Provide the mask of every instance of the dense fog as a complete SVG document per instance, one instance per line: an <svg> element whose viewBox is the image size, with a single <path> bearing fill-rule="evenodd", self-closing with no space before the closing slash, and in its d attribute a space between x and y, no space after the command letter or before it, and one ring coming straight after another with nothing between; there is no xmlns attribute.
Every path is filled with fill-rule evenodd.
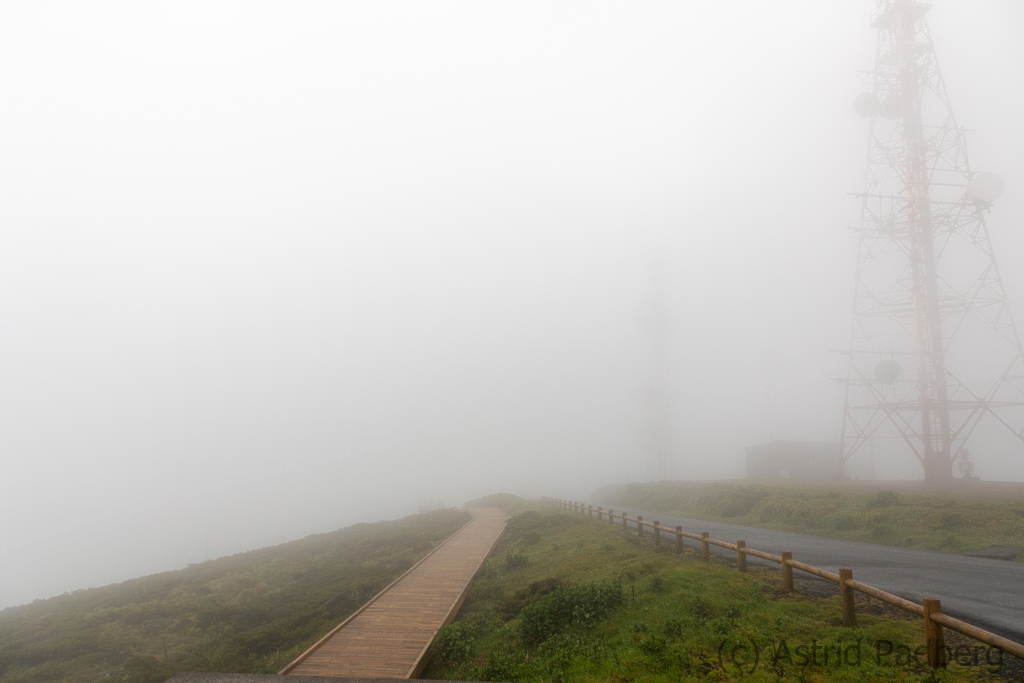
<svg viewBox="0 0 1024 683"><path fill-rule="evenodd" d="M833 351L848 347L857 240L848 229L860 220L867 124L851 107L874 60L873 0L700 3L82 2L6 1L0 13L0 607L151 573L350 524L410 514L428 497L453 505L500 489L525 495L582 496L605 483L645 479L641 399L652 359L647 310L656 262L664 262L676 478L709 479L744 477L743 446L774 438L838 440L845 360ZM987 219L1017 321L1024 312L1024 7L1018 0L936 1L928 18L957 117L968 128L972 167L1000 173L1007 189ZM995 433L982 433L974 452L982 479L1024 479L1024 447ZM910 456L878 464L884 478L919 478L921 468Z"/></svg>

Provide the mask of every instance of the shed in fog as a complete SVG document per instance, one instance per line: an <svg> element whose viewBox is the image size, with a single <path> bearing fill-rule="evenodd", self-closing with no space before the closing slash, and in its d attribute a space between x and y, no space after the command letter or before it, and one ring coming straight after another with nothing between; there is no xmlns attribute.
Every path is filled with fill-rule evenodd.
<svg viewBox="0 0 1024 683"><path fill-rule="evenodd" d="M841 444L832 442L774 440L745 448L748 478L765 479L822 480L839 478L840 472Z"/></svg>

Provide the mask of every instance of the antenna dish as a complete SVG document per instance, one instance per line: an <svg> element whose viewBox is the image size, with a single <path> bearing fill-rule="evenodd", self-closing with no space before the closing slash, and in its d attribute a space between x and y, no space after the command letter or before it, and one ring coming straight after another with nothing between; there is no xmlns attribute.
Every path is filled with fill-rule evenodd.
<svg viewBox="0 0 1024 683"><path fill-rule="evenodd" d="M903 369L902 365L893 359L884 359L878 363L875 369L875 375L877 380L884 384L893 384L899 379L902 374Z"/></svg>
<svg viewBox="0 0 1024 683"><path fill-rule="evenodd" d="M990 203L996 200L1003 194L1004 188L1004 184L1002 179L998 174L990 172L983 172L973 176L968 185L967 190L968 194L975 202L982 203Z"/></svg>
<svg viewBox="0 0 1024 683"><path fill-rule="evenodd" d="M861 117L870 117L878 114L878 102L876 97L871 93L867 92L863 92L854 99L853 104L855 110Z"/></svg>

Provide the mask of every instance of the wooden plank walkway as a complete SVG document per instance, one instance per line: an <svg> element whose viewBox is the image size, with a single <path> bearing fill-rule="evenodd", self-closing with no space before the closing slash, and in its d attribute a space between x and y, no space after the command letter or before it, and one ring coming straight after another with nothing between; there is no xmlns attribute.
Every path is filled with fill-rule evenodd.
<svg viewBox="0 0 1024 683"><path fill-rule="evenodd" d="M426 663L425 654L438 629L455 618L473 577L504 531L508 515L495 508L470 509L471 521L279 673L293 675L380 678L417 678Z"/></svg>

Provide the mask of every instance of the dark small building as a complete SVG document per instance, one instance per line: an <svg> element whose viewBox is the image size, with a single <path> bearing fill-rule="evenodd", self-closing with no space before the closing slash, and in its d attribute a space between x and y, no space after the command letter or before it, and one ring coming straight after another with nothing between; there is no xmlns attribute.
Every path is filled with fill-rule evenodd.
<svg viewBox="0 0 1024 683"><path fill-rule="evenodd" d="M747 477L755 479L778 479L811 480L839 479L841 475L841 444L833 442L795 441L775 440L752 446L746 448Z"/></svg>

